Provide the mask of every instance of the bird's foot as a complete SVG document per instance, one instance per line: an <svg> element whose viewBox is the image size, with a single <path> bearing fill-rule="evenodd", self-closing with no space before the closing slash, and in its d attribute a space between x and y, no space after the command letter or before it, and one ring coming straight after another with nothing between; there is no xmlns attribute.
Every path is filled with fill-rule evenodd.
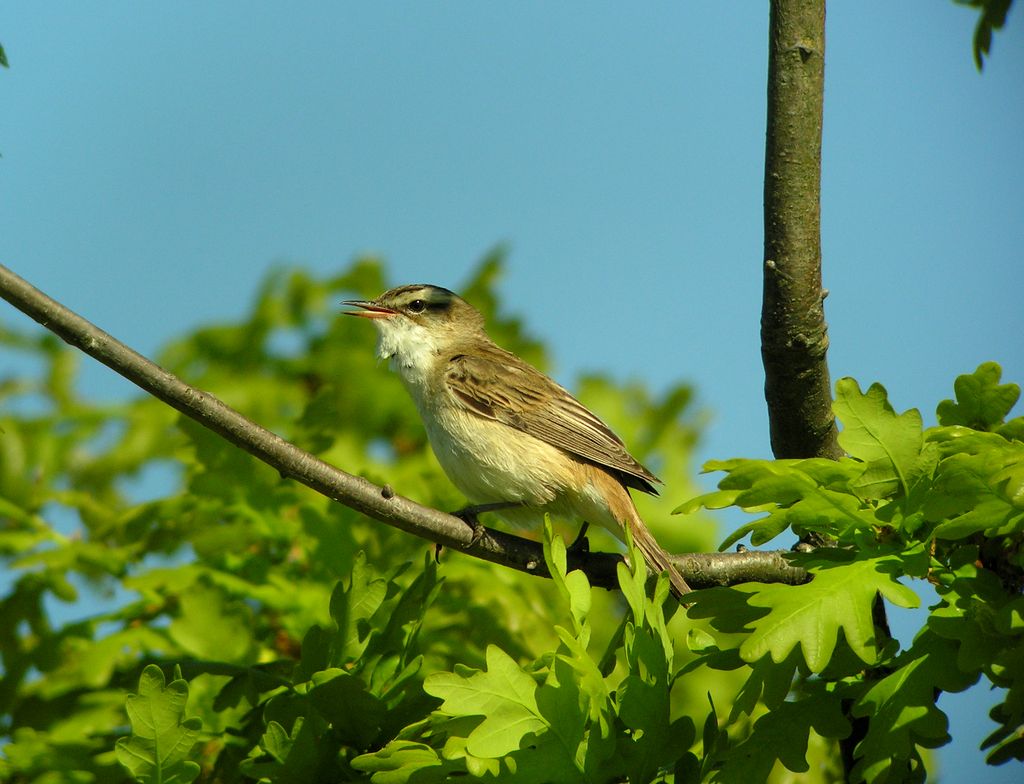
<svg viewBox="0 0 1024 784"><path fill-rule="evenodd" d="M490 510L495 506L492 504L483 504L479 505L471 505L459 510L452 512L452 515L463 521L472 531L472 537L467 547L471 547L478 543L485 533L486 529L484 525L478 521L478 515Z"/></svg>
<svg viewBox="0 0 1024 784"><path fill-rule="evenodd" d="M573 542L567 548L567 553L572 555L589 553L589 541L586 535L589 528L589 523L584 520L577 535Z"/></svg>
<svg viewBox="0 0 1024 784"><path fill-rule="evenodd" d="M520 506L523 502L515 501L505 501L472 505L450 513L460 519L470 527L473 533L471 540L468 546L472 547L486 534L486 528L478 519L478 515L483 513Z"/></svg>

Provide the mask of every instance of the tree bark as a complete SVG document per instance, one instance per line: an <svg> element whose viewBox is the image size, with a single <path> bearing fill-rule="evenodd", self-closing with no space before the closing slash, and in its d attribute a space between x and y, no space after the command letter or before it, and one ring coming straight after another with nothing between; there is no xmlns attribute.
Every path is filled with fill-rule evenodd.
<svg viewBox="0 0 1024 784"><path fill-rule="evenodd" d="M761 328L762 351L772 450L776 458L843 457L838 441L827 361L828 338L823 303L828 292L822 288L820 225L821 148L824 88L825 0L771 0L770 15L764 203L764 281ZM850 715L852 703L843 704L853 730L838 743L847 781L851 778L857 746L866 733L866 723ZM882 597L876 596L874 610L878 638L889 639ZM864 682L869 685L878 674L867 674Z"/></svg>
<svg viewBox="0 0 1024 784"><path fill-rule="evenodd" d="M772 448L776 458L840 457L826 356L828 341L823 305L820 233L820 189L825 33L825 0L772 0L770 14L764 202L764 282L761 327L762 352Z"/></svg>
<svg viewBox="0 0 1024 784"><path fill-rule="evenodd" d="M32 286L0 264L0 296L71 345L83 351L164 402L276 469L283 477L294 479L319 493L375 519L445 547L538 576L549 576L540 543L491 529L477 540L472 529L463 520L398 495L388 486L380 486L331 466L250 420L209 393L190 386ZM789 563L784 552L684 553L670 556L688 582L696 588L753 581L797 584L808 580L806 571ZM616 569L622 555L582 551L568 553L568 568L584 570L592 585L612 589L618 588Z"/></svg>

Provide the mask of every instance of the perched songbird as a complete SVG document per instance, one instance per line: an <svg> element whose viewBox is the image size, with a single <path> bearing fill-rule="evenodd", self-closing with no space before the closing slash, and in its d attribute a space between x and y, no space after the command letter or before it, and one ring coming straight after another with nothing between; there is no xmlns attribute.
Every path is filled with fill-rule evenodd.
<svg viewBox="0 0 1024 784"><path fill-rule="evenodd" d="M344 303L361 309L348 314L371 319L379 331L378 353L398 372L421 414L432 448L445 472L474 505L496 509L499 516L513 524L536 523L547 512L554 517L603 525L622 540L627 527L649 567L656 572L667 571L676 598L691 590L638 515L628 488L654 494L657 478L628 453L624 445L609 427L561 386L512 353L497 346L486 333L482 314L450 290L432 285L408 285L389 290L373 301L351 301Z"/></svg>

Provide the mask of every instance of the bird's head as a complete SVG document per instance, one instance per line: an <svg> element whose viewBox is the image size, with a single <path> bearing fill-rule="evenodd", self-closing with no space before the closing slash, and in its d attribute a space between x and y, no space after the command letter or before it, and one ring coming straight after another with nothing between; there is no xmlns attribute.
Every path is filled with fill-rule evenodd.
<svg viewBox="0 0 1024 784"><path fill-rule="evenodd" d="M449 289L427 284L413 284L390 289L372 301L353 300L342 303L359 309L344 313L372 320L379 332L378 353L381 358L390 358L407 367L418 364L483 334L484 323L482 315L471 305Z"/></svg>

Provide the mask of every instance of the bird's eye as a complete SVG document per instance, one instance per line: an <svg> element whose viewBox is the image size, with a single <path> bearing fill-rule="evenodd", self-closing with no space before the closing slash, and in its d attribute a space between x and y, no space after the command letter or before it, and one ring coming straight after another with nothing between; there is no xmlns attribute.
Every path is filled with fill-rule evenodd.
<svg viewBox="0 0 1024 784"><path fill-rule="evenodd" d="M407 307L408 310L413 313L422 313L426 308L426 301L418 299L409 303Z"/></svg>

